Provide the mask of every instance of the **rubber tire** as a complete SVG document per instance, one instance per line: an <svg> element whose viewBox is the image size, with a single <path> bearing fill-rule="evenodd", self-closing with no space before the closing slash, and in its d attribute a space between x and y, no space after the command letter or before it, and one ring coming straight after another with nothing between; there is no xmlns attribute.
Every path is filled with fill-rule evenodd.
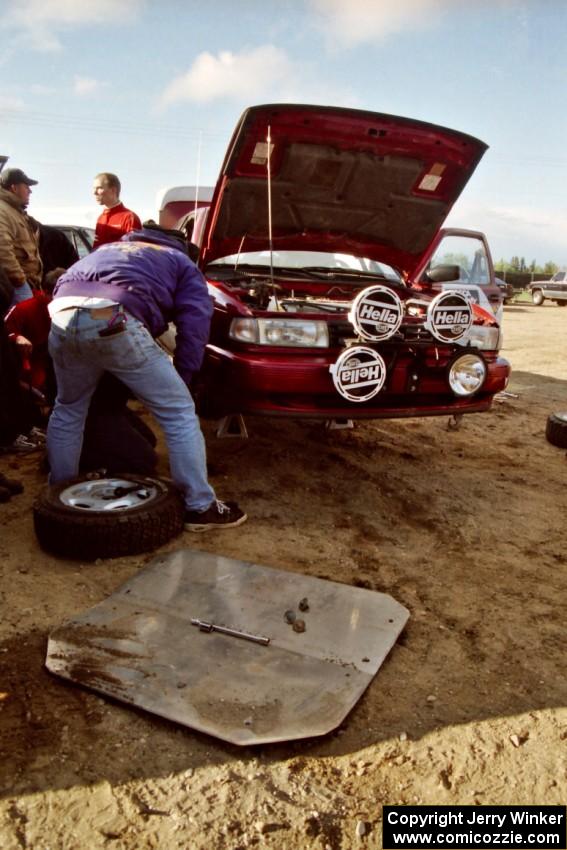
<svg viewBox="0 0 567 850"><path fill-rule="evenodd" d="M567 301L565 300L558 300L555 302L557 306L564 307L562 306L567 306Z"/></svg>
<svg viewBox="0 0 567 850"><path fill-rule="evenodd" d="M535 306L542 306L545 299L543 295L542 290L538 289L534 289L536 290L532 290L532 301Z"/></svg>
<svg viewBox="0 0 567 850"><path fill-rule="evenodd" d="M551 414L548 418L546 428L546 438L551 444L560 448L567 448L567 412Z"/></svg>
<svg viewBox="0 0 567 850"><path fill-rule="evenodd" d="M60 493L73 484L87 480L92 476L82 476L76 479L44 488L34 503L33 509L35 533L42 548L48 552L65 557L87 561L138 554L156 549L183 531L185 507L180 491L172 484L161 479L131 474L120 474L121 479L157 488L158 492L155 498L144 504L116 512L98 511L87 512L63 503L60 499Z"/></svg>

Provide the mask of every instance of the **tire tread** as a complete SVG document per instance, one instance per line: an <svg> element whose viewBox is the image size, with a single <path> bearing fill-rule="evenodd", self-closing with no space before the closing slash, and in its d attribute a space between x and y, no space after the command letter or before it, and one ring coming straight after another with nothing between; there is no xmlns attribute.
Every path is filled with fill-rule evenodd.
<svg viewBox="0 0 567 850"><path fill-rule="evenodd" d="M548 418L546 426L546 438L551 444L560 448L567 448L567 420L558 416L557 414L551 414Z"/></svg>
<svg viewBox="0 0 567 850"><path fill-rule="evenodd" d="M65 505L57 499L61 486L45 488L35 501L33 509L35 533L42 549L56 555L88 561L100 558L110 558L143 553L158 548L183 530L185 509L180 492L171 484L160 481L163 491L156 500L119 515L83 512ZM135 476L136 480L144 480L142 476Z"/></svg>

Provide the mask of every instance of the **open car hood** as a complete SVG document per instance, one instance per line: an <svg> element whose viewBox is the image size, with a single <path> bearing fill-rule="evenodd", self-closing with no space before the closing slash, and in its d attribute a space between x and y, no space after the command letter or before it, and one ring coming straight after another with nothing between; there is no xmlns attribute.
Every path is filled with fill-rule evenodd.
<svg viewBox="0 0 567 850"><path fill-rule="evenodd" d="M488 146L476 138L440 126L391 115L333 107L277 104L253 107L244 112L234 132L213 196L202 243L200 265L241 252L264 251L270 248L270 213L273 250L347 253L384 262L409 275L416 268Z"/></svg>

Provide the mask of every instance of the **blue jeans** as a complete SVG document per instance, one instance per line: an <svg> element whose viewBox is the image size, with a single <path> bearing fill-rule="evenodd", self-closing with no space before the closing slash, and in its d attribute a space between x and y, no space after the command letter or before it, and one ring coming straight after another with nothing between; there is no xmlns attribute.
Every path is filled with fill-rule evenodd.
<svg viewBox="0 0 567 850"><path fill-rule="evenodd" d="M124 331L110 336L99 336L99 332L109 326L108 319L93 317L88 309L73 309L58 312L53 318L49 340L49 350L54 363L58 392L47 430L47 448L51 472L50 483L57 483L78 475L85 420L93 393L104 371L110 372L120 379L153 414L163 429L168 448L172 478L184 491L186 508L199 511L207 509L217 497L207 481L205 444L190 392L167 355L154 341L142 323L128 313Z"/></svg>

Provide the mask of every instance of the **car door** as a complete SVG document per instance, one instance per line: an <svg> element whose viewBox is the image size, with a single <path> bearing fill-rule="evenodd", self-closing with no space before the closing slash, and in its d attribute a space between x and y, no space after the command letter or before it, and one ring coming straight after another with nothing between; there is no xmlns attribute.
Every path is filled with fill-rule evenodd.
<svg viewBox="0 0 567 850"><path fill-rule="evenodd" d="M548 297L553 298L559 297L560 298L567 298L567 291L566 272L561 271L556 273L549 282L544 292Z"/></svg>
<svg viewBox="0 0 567 850"><path fill-rule="evenodd" d="M440 231L438 238L434 241L425 266L420 269L419 285L427 285L427 274L439 266L455 266L458 270L458 277L451 281L433 284L434 288L445 290L449 289L462 291L474 302L493 314L501 321L503 314L503 295L495 280L491 256L484 234L474 231L448 228Z"/></svg>

